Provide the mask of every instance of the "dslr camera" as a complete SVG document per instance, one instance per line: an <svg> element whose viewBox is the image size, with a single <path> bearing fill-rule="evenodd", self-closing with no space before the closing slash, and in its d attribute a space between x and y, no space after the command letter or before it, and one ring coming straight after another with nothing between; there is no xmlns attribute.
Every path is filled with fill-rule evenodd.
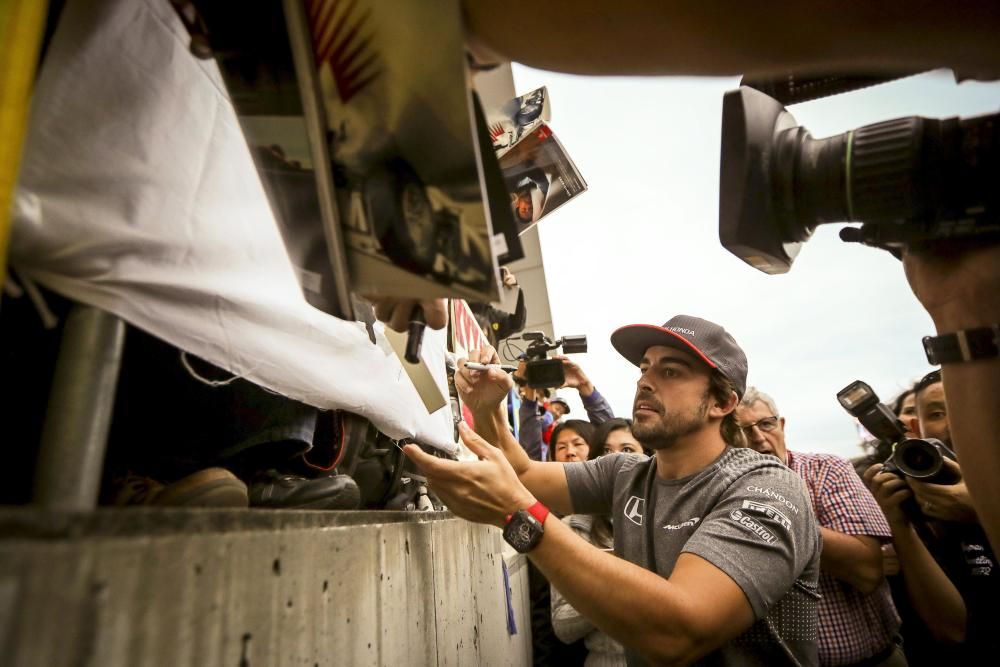
<svg viewBox="0 0 1000 667"><path fill-rule="evenodd" d="M562 387L565 383L565 377L562 360L549 358L548 353L561 347L564 354L587 353L587 339L585 335L572 335L562 337L554 341L538 331L523 332L520 337L529 343L525 353L526 362L525 383L528 387L540 389Z"/></svg>
<svg viewBox="0 0 1000 667"><path fill-rule="evenodd" d="M869 385L857 379L836 394L838 401L847 412L859 420L869 433L879 440L892 446L892 455L883 463L885 471L935 484L953 484L959 480L944 465L944 457L957 460L953 451L937 439L907 438L902 424L889 407L880 402L878 397Z"/></svg>

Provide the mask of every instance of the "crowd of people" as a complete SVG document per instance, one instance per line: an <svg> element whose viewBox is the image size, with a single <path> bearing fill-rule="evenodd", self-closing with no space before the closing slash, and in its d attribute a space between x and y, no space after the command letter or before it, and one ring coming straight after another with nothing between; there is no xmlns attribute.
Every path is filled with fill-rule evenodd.
<svg viewBox="0 0 1000 667"><path fill-rule="evenodd" d="M617 665L704 660L709 664L923 665L956 656L971 660L995 654L998 592L996 559L964 481L961 461L944 458L944 479L921 480L887 467L894 443L870 441L854 460L789 448L785 438L786 419L774 398L747 383L748 363L740 346L719 324L681 314L662 325L632 325L614 332L611 344L639 370L632 419L619 419L578 364L563 356L565 387L579 392L588 419L570 418L568 405L524 384L524 364L515 373L467 369L461 361L455 384L475 417L475 431L463 425L462 438L479 457L477 462L444 461L409 445L406 450L447 506L462 517L503 527L510 543L530 556L534 664ZM893 400L892 409L909 438L936 439L950 448L954 426L949 411L967 414L945 395L940 371L933 371ZM510 390L522 396L516 430L500 405ZM494 348L471 352L471 362L498 364Z"/></svg>
<svg viewBox="0 0 1000 667"><path fill-rule="evenodd" d="M611 335L616 350L639 369L630 431L637 445L654 452L598 455L599 440L542 455L542 443L522 424L533 418L529 395L517 441L497 404L515 382L498 370L460 369L456 382L475 416L475 430L463 427L463 438L480 460L461 462L438 460L409 445L406 449L451 511L469 520L496 525L551 583L556 606L553 624L566 640L586 636L589 664L672 664L915 665L996 660L996 562L993 547L1000 542L1000 450L996 449L1000 388L1000 244L973 239L911 243L900 255L909 285L933 322L936 335L923 339L929 361L943 369L923 379L892 405L909 434L950 444L958 457L943 462L948 482L913 479L888 463L895 443L877 443L854 462L786 448L783 416L774 399L747 385L747 358L719 325L681 315L660 326L625 327ZM469 43L475 63L515 61L539 68L582 74L760 74L917 71L944 65L985 78L996 77L995 7L975 2L968 13L947 16L937 7L895 3L879 5L877 15L786 2L768 10L633 3L608 12L579 12L558 1L538 10L531 26L503 24L476 3L465 4ZM578 516L609 517L613 553L598 521L579 521ZM470 354L470 361L488 365L498 360L492 348ZM559 433L587 437L568 425ZM805 39L787 39L791 25ZM603 637L625 647L616 652Z"/></svg>
<svg viewBox="0 0 1000 667"><path fill-rule="evenodd" d="M579 392L588 419L567 419L569 406L523 387L516 438L502 403L524 374L459 367L454 382L476 425L459 429L479 461L448 461L408 444L404 451L452 512L468 520L497 525L514 548L528 555L548 594L544 610L552 637L535 627L536 663L569 664L567 654L542 646L553 637L588 665L643 663L889 665L992 661L996 656L997 576L994 548L1000 538L1000 457L996 445L1000 367L997 363L1000 245L950 244L906 249L902 262L910 284L941 337L954 337L957 352L893 402L893 411L911 437L940 440L959 454L942 462L948 482L915 479L889 466L893 443L878 442L854 462L789 447L778 402L748 381L747 356L721 325L681 314L663 324L622 327L611 336L614 347L638 370L631 420L618 418L579 366L565 359L566 388ZM916 71L949 63L966 75L997 74L996 7L974 2L955 13L929 3L882 3L872 13L831 4L780 3L769 11L733 4L724 14L708 4L632 3L606 11L574 11L568 2L522 4L512 14L533 16L533 21L498 21L492 3L462 3L473 62L517 61L546 68L588 74L728 74L742 72ZM290 402L185 359L171 348L139 355L148 363L159 355L186 384L194 373L209 377L213 400L200 401L195 391L127 360L111 443L135 452L157 443L178 459L195 452L202 461L179 460L168 482L130 473L108 493L112 503L186 504L193 500L220 506L346 508L366 506L365 461L343 461L344 452L389 451L364 421ZM477 311L489 336L502 337L524 324L523 297L512 314L481 306ZM376 314L394 328L405 330L414 302L387 299L376 304ZM223 428L194 419L185 398L207 414L239 414ZM442 328L448 318L440 300L422 303L428 325ZM494 348L471 352L469 362L498 364ZM971 334L992 329L992 346L970 347ZM381 462L371 459L370 478L381 475ZM20 346L6 345L10 357L23 356Z"/></svg>

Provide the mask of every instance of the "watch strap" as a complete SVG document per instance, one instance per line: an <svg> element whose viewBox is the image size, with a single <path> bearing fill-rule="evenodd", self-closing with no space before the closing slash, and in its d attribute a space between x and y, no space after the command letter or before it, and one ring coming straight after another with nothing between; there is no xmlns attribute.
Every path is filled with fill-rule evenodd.
<svg viewBox="0 0 1000 667"><path fill-rule="evenodd" d="M1000 356L1000 325L995 324L990 326L964 330L932 337L928 336L923 338L924 349L928 362L933 365L965 362L983 359L994 358Z"/></svg>
<svg viewBox="0 0 1000 667"><path fill-rule="evenodd" d="M544 504L539 501L537 501L532 505L524 510L530 513L540 524L544 525L545 520L550 513L550 511ZM506 523L509 523L513 516L513 513L506 516Z"/></svg>

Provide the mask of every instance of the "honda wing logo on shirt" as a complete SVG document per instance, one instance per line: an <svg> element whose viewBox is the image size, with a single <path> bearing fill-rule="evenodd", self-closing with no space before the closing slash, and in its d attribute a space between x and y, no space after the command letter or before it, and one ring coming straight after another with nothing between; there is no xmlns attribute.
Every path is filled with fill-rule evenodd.
<svg viewBox="0 0 1000 667"><path fill-rule="evenodd" d="M636 496L631 496L627 502L624 509L624 516L629 520L635 524L641 526L643 523L644 503L645 505L645 500Z"/></svg>

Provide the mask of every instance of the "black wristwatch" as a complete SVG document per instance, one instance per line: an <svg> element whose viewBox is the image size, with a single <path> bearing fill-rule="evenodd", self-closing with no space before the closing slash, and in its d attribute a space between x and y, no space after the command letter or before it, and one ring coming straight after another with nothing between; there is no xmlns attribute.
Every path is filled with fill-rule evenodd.
<svg viewBox="0 0 1000 667"><path fill-rule="evenodd" d="M936 365L972 361L1000 356L1000 325L995 324L991 326L959 331L933 337L923 337L923 344L928 363Z"/></svg>
<svg viewBox="0 0 1000 667"><path fill-rule="evenodd" d="M540 502L536 502L529 508L520 510L508 516L503 532L504 540L520 553L527 553L537 546L544 534L544 522L549 513L549 509Z"/></svg>

